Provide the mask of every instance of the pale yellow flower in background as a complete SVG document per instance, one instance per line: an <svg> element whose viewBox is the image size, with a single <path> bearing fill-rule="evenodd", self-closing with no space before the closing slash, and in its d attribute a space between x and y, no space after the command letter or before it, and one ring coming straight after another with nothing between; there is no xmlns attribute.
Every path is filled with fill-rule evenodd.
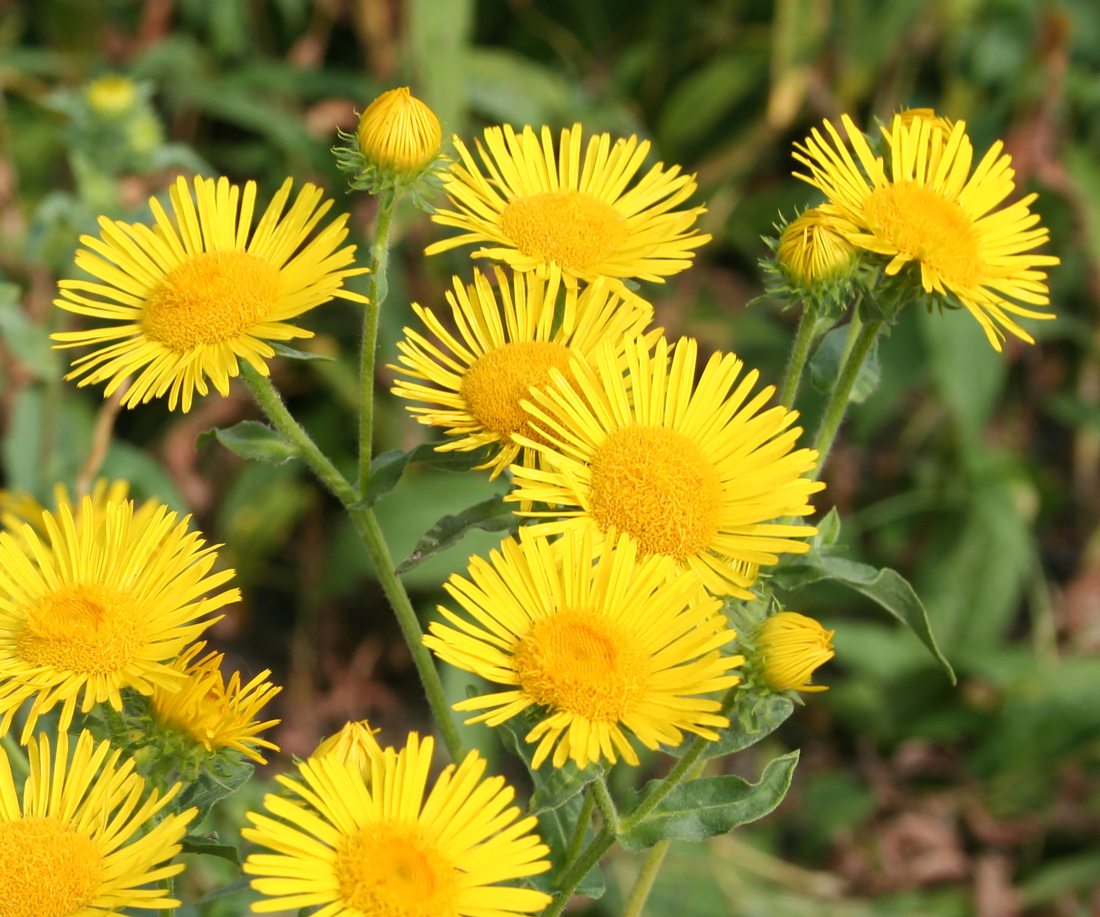
<svg viewBox="0 0 1100 917"><path fill-rule="evenodd" d="M20 803L7 753L0 749L0 911L7 917L85 917L121 913L125 909L157 910L180 907L180 900L171 898L165 880L184 871L184 863L171 863L197 810L192 808L178 814L164 813L165 806L177 795L181 784L175 784L162 798L154 788L146 795L144 779L134 772L134 761L104 742L96 744L87 729L77 737L70 756L70 737L62 730L58 735L55 755L45 734L31 740L27 749L30 765Z"/></svg>
<svg viewBox="0 0 1100 917"><path fill-rule="evenodd" d="M360 151L367 160L376 166L404 173L416 172L433 161L440 151L442 132L438 118L427 105L412 95L408 86L387 91L374 100L360 117L357 134Z"/></svg>
<svg viewBox="0 0 1100 917"><path fill-rule="evenodd" d="M889 149L889 164L874 155L862 133L846 115L841 119L848 138L848 145L828 120L824 124L828 139L816 127L802 145L796 145L795 159L809 169L809 175L794 174L823 191L848 224L844 234L853 245L890 259L884 271L891 276L911 264L919 271L924 292L952 296L978 320L993 347L1000 351L1005 330L1032 344L1035 340L1011 316L1050 320L1054 315L1027 307L1050 305L1045 272L1037 269L1060 263L1056 256L1035 254L1033 250L1049 240L1049 234L1029 208L1038 196L1033 193L1002 207L1015 188L1011 158L1003 153L1003 143L998 140L972 170L973 148L961 120L947 133L940 119L896 116L883 130Z"/></svg>
<svg viewBox="0 0 1100 917"><path fill-rule="evenodd" d="M348 234L345 213L311 239L311 235L332 204L315 185L306 184L285 214L293 180L286 179L253 230L256 184L250 181L241 189L225 180L194 178L194 195L182 175L171 189L172 219L155 198L150 199L155 227L100 218L101 236L83 236L74 263L96 280L61 280L57 307L113 323L51 335L61 348L96 344L97 350L76 359L67 379L80 378L79 386L106 382L105 397L134 378L121 403L129 407L166 395L169 409L189 410L195 393L208 394L208 380L221 395L228 395L230 378L238 376L242 359L263 376L270 373L265 361L276 354L271 344L314 335L288 321L336 297L362 303L366 298L342 288L347 278L367 272L354 266L355 245L341 246Z"/></svg>
<svg viewBox="0 0 1100 917"><path fill-rule="evenodd" d="M836 655L831 641L835 631L828 631L815 619L795 612L785 611L768 617L753 636L754 651L753 660L761 669L764 683L774 691L796 690L806 692L819 692L827 690L826 686L809 684L815 670Z"/></svg>
<svg viewBox="0 0 1100 917"><path fill-rule="evenodd" d="M274 817L248 812L252 827L242 829L244 839L275 853L251 853L243 868L262 898L251 906L256 913L289 912L318 906L325 917L505 917L542 911L553 899L542 892L498 883L523 879L549 870L548 849L532 831L538 821L533 817L520 818L520 808L511 805L515 791L500 777L484 778L486 763L475 750L459 764L446 767L428 791L434 742L411 733L403 750L388 748L372 758L370 778L366 779L354 761L343 763L332 755L315 756L299 764L301 780L278 776L283 788L308 803L308 808L282 795L266 794L263 805Z"/></svg>
<svg viewBox="0 0 1100 917"><path fill-rule="evenodd" d="M85 95L89 105L96 113L106 118L116 118L130 111L137 101L137 88L132 80L122 75L108 74L94 80L85 87Z"/></svg>
<svg viewBox="0 0 1100 917"><path fill-rule="evenodd" d="M634 137L613 141L608 133L591 136L582 155L583 128L578 124L562 130L557 148L548 126L537 132L528 125L518 135L510 125L485 128L483 143L476 141L481 167L458 137L453 141L460 158L443 176L445 189L456 210L439 210L431 217L435 222L462 230L461 234L428 246L428 255L469 244L480 245L470 257L500 259L518 272L535 271L542 277L562 277L569 290L604 276L613 291L625 297L637 296L622 281L632 279L658 282L691 266L695 250L712 238L693 227L704 206L677 209L697 190L694 176L681 175L679 166L654 165L637 179L651 145Z"/></svg>

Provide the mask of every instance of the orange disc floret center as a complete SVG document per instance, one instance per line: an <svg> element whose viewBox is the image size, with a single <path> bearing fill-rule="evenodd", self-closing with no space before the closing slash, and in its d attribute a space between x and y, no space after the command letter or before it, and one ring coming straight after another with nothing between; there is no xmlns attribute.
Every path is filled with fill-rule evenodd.
<svg viewBox="0 0 1100 917"><path fill-rule="evenodd" d="M364 826L343 840L336 853L335 870L341 898L351 908L369 917L457 917L458 873L440 854L435 843L417 826L382 822Z"/></svg>
<svg viewBox="0 0 1100 917"><path fill-rule="evenodd" d="M529 416L521 406L521 401L530 398L530 387L546 384L550 379L550 369L555 367L568 375L570 351L561 344L539 341L507 343L479 357L463 375L460 390L469 411L486 431L496 433L506 440L516 433L531 435L533 431L528 426Z"/></svg>
<svg viewBox="0 0 1100 917"><path fill-rule="evenodd" d="M603 530L612 527L633 536L644 553L671 556L681 560L701 553L710 545L717 532L723 497L721 481L712 461L705 456L695 442L680 432L663 427L635 425L611 432L597 449L590 464L591 477L590 500L592 514Z"/></svg>
<svg viewBox="0 0 1100 917"><path fill-rule="evenodd" d="M877 235L889 240L898 252L934 271L945 285L955 287L971 286L979 281L985 266L979 250L979 241L972 217L968 216L959 203L926 186L910 181L904 181L875 188L864 205L864 215L867 223Z"/></svg>
<svg viewBox="0 0 1100 917"><path fill-rule="evenodd" d="M618 722L636 705L647 689L648 673L645 654L638 649L632 634L590 613L565 610L537 622L529 634L521 640L513 655L519 685L536 703L595 721L609 723Z"/></svg>
<svg viewBox="0 0 1100 917"><path fill-rule="evenodd" d="M175 352L185 352L197 346L218 344L235 339L269 316L276 306L279 296L279 270L263 259L243 251L213 251L195 254L169 272L149 296L142 312L141 323L145 334Z"/></svg>
<svg viewBox="0 0 1100 917"><path fill-rule="evenodd" d="M6 917L68 917L81 912L93 901L103 882L102 857L97 845L86 835L55 817L28 816L0 824L0 912Z"/></svg>
<svg viewBox="0 0 1100 917"><path fill-rule="evenodd" d="M610 205L587 193L576 191L551 191L521 197L505 206L500 215L501 229L523 254L547 262L555 263L566 270L579 270L597 265L615 253L629 239L629 228L625 217Z"/></svg>
<svg viewBox="0 0 1100 917"><path fill-rule="evenodd" d="M69 584L61 587L44 597L38 605L27 610L22 632L18 638L18 652L22 661L33 666L44 666L61 671L104 674L117 672L129 664L146 641L139 625L141 615L126 590L97 584Z"/></svg>

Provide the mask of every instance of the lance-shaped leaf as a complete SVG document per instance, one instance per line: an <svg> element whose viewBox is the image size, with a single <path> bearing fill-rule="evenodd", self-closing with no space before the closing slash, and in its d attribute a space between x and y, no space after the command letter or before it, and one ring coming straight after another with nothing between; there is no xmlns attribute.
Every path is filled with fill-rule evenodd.
<svg viewBox="0 0 1100 917"><path fill-rule="evenodd" d="M793 712L794 704L790 698L782 694L757 695L749 694L739 698L730 715L731 723L727 728L717 730L720 739L707 744L702 755L705 759L721 757L735 753L755 744L776 730ZM692 741L683 741L679 747L661 749L675 757L681 757L691 747Z"/></svg>
<svg viewBox="0 0 1100 917"><path fill-rule="evenodd" d="M632 824L628 812L624 819L625 829L618 838L624 849L638 851L652 846L663 840L679 840L698 841L727 832L738 826L759 820L773 811L783 799L788 791L799 754L795 751L769 762L758 783L752 784L739 777L730 775L695 779L681 784L674 789L640 823ZM660 781L651 781L640 794L633 794L635 807Z"/></svg>
<svg viewBox="0 0 1100 917"><path fill-rule="evenodd" d="M281 464L298 456L297 449L277 431L262 423L255 421L243 421L227 429L212 428L201 433L196 440L196 450L215 439L231 452L245 459L256 460L274 464Z"/></svg>
<svg viewBox="0 0 1100 917"><path fill-rule="evenodd" d="M268 343L277 355L285 358L306 361L315 361L332 362L335 358L326 354L300 350L289 346L284 343L276 341L269 341Z"/></svg>
<svg viewBox="0 0 1100 917"><path fill-rule="evenodd" d="M394 450L379 454L371 462L369 483L366 496L356 507L368 509L398 484L408 464L412 462L420 462L441 470L460 472L469 471L484 463L490 451L488 447L467 452L455 451L440 452L436 450L437 443L423 443L408 451Z"/></svg>
<svg viewBox="0 0 1100 917"><path fill-rule="evenodd" d="M182 853L205 855L218 857L226 860L239 867L242 863L238 848L231 844L225 844L218 842L215 838L202 835L187 834L180 841Z"/></svg>
<svg viewBox="0 0 1100 917"><path fill-rule="evenodd" d="M956 677L952 667L939 648L932 632L925 607L910 583L896 571L889 568L876 568L870 565L826 554L812 552L780 568L773 580L784 589L796 590L815 582L829 580L843 584L869 598L912 630L944 669L952 684L956 684Z"/></svg>
<svg viewBox="0 0 1100 917"><path fill-rule="evenodd" d="M492 532L516 530L520 521L509 505L504 503L500 495L476 504L459 514L443 516L422 536L413 552L395 569L398 575L404 574L431 556L441 552L459 542L470 529L481 529Z"/></svg>

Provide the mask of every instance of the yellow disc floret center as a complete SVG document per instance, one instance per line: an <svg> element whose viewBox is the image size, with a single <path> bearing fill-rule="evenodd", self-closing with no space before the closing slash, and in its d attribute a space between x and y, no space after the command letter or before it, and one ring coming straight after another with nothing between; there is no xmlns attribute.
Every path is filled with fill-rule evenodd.
<svg viewBox="0 0 1100 917"><path fill-rule="evenodd" d="M555 263L566 270L578 270L595 266L616 252L629 238L629 228L625 217L610 205L587 193L576 191L552 191L522 197L505 206L500 215L501 229L523 254L541 261Z"/></svg>
<svg viewBox="0 0 1100 917"><path fill-rule="evenodd" d="M463 375L460 390L469 411L486 431L498 434L503 440L510 440L513 434L521 432L529 436L534 432L528 426L529 417L520 402L530 397L530 387L549 383L551 367L555 367L568 374L570 351L561 344L539 341L507 343L479 357Z"/></svg>
<svg viewBox="0 0 1100 917"><path fill-rule="evenodd" d="M972 219L957 202L926 186L910 181L902 181L875 189L864 204L864 216L876 235L884 237L903 255L925 266L938 275L941 281L951 287L966 287L976 283L984 271L984 262L980 254L980 242Z"/></svg>
<svg viewBox="0 0 1100 917"><path fill-rule="evenodd" d="M35 666L47 666L55 670L93 674L115 673L131 663L146 641L139 623L142 617L127 591L98 584L71 584L60 587L46 596L38 605L27 610L22 633L18 636L18 653L23 662Z"/></svg>
<svg viewBox="0 0 1100 917"><path fill-rule="evenodd" d="M335 870L341 899L352 909L369 917L457 917L458 873L441 855L436 845L418 826L382 822L366 825L344 839L336 852Z"/></svg>
<svg viewBox="0 0 1100 917"><path fill-rule="evenodd" d="M197 346L216 344L234 340L271 314L279 299L279 269L261 258L243 251L212 251L193 255L169 272L149 296L142 313L141 324L146 335L176 352L185 352Z"/></svg>
<svg viewBox="0 0 1100 917"><path fill-rule="evenodd" d="M637 648L636 641L631 633L589 612L564 610L537 622L529 634L522 639L514 653L514 665L521 688L538 704L600 722L618 722L635 707L647 688L648 675L647 656Z"/></svg>
<svg viewBox="0 0 1100 917"><path fill-rule="evenodd" d="M0 823L0 912L6 917L68 917L80 913L93 901L103 882L102 856L95 843L75 828L54 817L29 816Z"/></svg>
<svg viewBox="0 0 1100 917"><path fill-rule="evenodd" d="M637 425L613 431L597 449L591 463L591 487L589 496L592 515L604 530L613 527L634 537L644 553L672 556L680 560L701 553L709 546L717 533L723 495L721 481L712 461L705 456L695 442L680 432L668 428Z"/></svg>

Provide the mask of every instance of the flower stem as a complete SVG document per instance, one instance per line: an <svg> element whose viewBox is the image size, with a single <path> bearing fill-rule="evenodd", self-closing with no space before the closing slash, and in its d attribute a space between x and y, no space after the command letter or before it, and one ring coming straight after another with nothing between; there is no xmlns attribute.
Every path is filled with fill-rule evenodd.
<svg viewBox="0 0 1100 917"><path fill-rule="evenodd" d="M696 735L683 756L651 793L641 801L637 809L622 817L620 821L620 833L624 833L635 827L646 818L661 801L686 778L693 765L698 761L710 740Z"/></svg>
<svg viewBox="0 0 1100 917"><path fill-rule="evenodd" d="M590 790L584 795L581 809L573 836L563 858L563 864L570 864L577 859L582 849L585 835L591 821L596 802L594 792Z"/></svg>
<svg viewBox="0 0 1100 917"><path fill-rule="evenodd" d="M601 814L604 828L611 831L613 835L617 836L619 832L619 816L607 785L605 776L601 775L591 784L593 796Z"/></svg>
<svg viewBox="0 0 1100 917"><path fill-rule="evenodd" d="M815 435L812 448L819 452L814 478L819 477L846 412L854 386L870 349L883 325L883 320L873 320L861 326L853 318L853 326L845 350L845 355L839 377L829 397L821 422Z"/></svg>
<svg viewBox="0 0 1100 917"><path fill-rule="evenodd" d="M297 449L299 456L344 506L369 552L384 591L393 609L408 646L442 738L453 760L459 763L465 756L465 750L446 700L442 684L429 652L422 642L423 632L404 586L394 571L395 567L386 542L372 510L359 505L356 492L292 416L268 378L245 365L242 374L256 401L278 431Z"/></svg>
<svg viewBox="0 0 1100 917"><path fill-rule="evenodd" d="M360 499L365 497L369 483L373 443L373 396L377 334L380 311L388 292L387 268L390 231L397 197L391 190L381 196L377 212L368 286L368 302L365 308L360 357L360 408L358 470L357 490Z"/></svg>
<svg viewBox="0 0 1100 917"><path fill-rule="evenodd" d="M587 875L599 862L615 841L615 835L605 827L593 840L579 857L568 869L563 878L561 888L552 902L543 913L541 917L560 917L575 891Z"/></svg>
<svg viewBox="0 0 1100 917"><path fill-rule="evenodd" d="M793 406L805 367L817 322L818 309L816 302L803 300L801 314L780 392L780 405L789 409Z"/></svg>
<svg viewBox="0 0 1100 917"><path fill-rule="evenodd" d="M670 844L667 839L659 842L648 851L644 860L638 876L632 888L623 911L622 917L640 917L644 906Z"/></svg>

